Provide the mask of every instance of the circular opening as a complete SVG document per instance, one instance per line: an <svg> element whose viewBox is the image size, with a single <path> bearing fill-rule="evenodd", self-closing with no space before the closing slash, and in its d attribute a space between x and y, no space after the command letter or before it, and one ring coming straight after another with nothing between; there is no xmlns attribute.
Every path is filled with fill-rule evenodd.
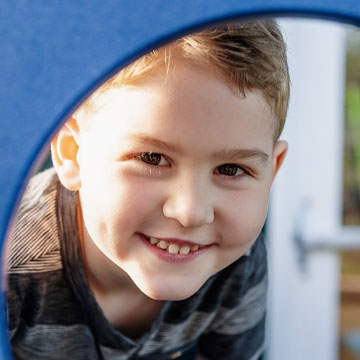
<svg viewBox="0 0 360 360"><path fill-rule="evenodd" d="M322 117L321 112L317 112L316 108L319 107L319 102L324 102L325 107L328 107L336 105L334 104L329 104L329 98L325 98L321 97L321 100L319 96L319 101L314 101L313 105L311 105L311 101L315 99L311 99L310 92L310 88L309 90L309 96L308 94L309 105L306 106L309 113L311 113L314 118L314 121L320 121L321 117ZM154 151L155 150L150 149L150 151L140 151L142 152L136 154L136 159L146 163L149 163L153 161L160 161L160 165L162 162L166 162L169 160L165 158L158 157L159 153ZM293 100L292 100L294 104L292 109L290 106L290 113L293 112L292 116L296 116L295 115L301 106L301 105L304 106L304 98L300 99L298 104L296 98L296 91L294 83L295 83L294 78L296 79L296 82L300 83L301 86L304 86L303 82L307 81L306 77L304 80L299 74L295 74L292 79L294 88L291 90L295 93L293 96ZM339 36L339 40L343 35L343 30L340 30L333 28L329 25L331 27L327 28L325 24L324 26L321 30L320 28L319 36L321 36L328 31L333 31L333 35ZM319 75L319 79L323 80L327 78L328 76L324 69L325 64L323 62L317 70L312 69L307 71L313 71ZM295 32L294 34L296 35L291 34L291 31L295 29L297 25L289 24L291 23L287 20L282 23L284 28L288 28L290 36L297 36ZM315 26L314 24L310 22L303 28L301 28L303 25L300 20L298 23L300 26L301 30L305 33L307 32L306 27L312 28L310 27L312 26L316 27ZM343 100L343 99L340 92L336 92L334 93L330 93L336 97L330 99L336 100L333 99ZM303 67L310 65L307 63L312 63L316 62L316 58L315 61L305 61L308 59L303 59L305 60L301 62L300 66L305 66ZM314 46L310 51L308 49L308 53L313 54L318 51L319 51L316 47L316 43L311 44ZM223 168L222 170L220 167L216 167L216 171L213 173L218 174L219 169L221 171L219 172L226 171L224 170L229 171L229 167L228 169ZM60 263L55 263L54 267L51 271L55 272L61 268L55 267L57 266L61 266ZM306 49L301 47L304 44L300 44L299 47L294 50L294 52L301 50L305 50ZM334 66L339 64L334 64L334 57L331 62L329 58L330 66ZM195 76L199 76L202 74L194 72L190 73ZM338 76L337 81L341 81L341 75L336 75ZM151 174L151 176L163 176L160 174ZM326 143L326 139L322 139L321 144ZM325 43L321 37L322 42L326 44L322 45L330 45ZM340 56L337 61L341 61L341 56ZM319 74L319 69L324 72ZM183 69L179 68L179 69L180 74ZM307 137L307 141L311 142L310 141L309 137ZM324 90L325 91L326 86L321 88ZM100 132L97 132L96 137L98 137L99 133ZM143 196L146 200L146 196L144 193ZM205 132L203 135L206 140ZM239 172L239 168L236 169L236 171ZM39 273L42 273L42 270L40 269ZM334 38L332 38L332 42L334 42ZM145 239L145 241L151 240L149 239ZM216 76L212 73L211 72L212 76ZM184 73L183 75L187 74L188 76L188 73ZM151 84L151 86L156 86L153 84ZM337 45L342 46L340 43ZM303 130L302 134L305 135ZM311 41L307 41L308 44ZM314 105L314 108L310 107ZM311 111L312 108L315 111ZM340 116L340 113L336 115ZM229 176L229 174L225 174L227 176ZM108 199L109 202L112 199ZM90 150L89 146L87 149ZM152 154L154 156L149 156ZM226 161L225 165L228 163ZM247 169L243 169L241 171L245 170ZM171 210L171 206L170 208L169 212ZM86 265L84 266L90 266L88 265L90 264ZM48 260L51 262L51 259ZM322 25L320 25L321 29ZM291 69L291 65L290 63L290 67ZM313 64L309 64L312 66ZM304 71L308 74L308 72ZM144 86L143 84L140 86ZM338 108L339 104L337 104ZM296 135L295 133L295 137L296 139ZM338 139L337 142L339 144ZM194 146L195 142L194 144L191 146ZM296 156L300 156L299 154ZM221 164L219 165L223 165L225 164ZM145 176L144 174L141 176ZM40 263L40 267L42 266ZM297 129L298 131L298 128L294 128ZM94 138L90 138L93 139L94 141ZM332 51L331 48L330 51ZM111 101L111 99L108 100ZM303 126L303 124L300 125ZM68 130L71 131L71 129ZM296 134L299 135L299 133ZM250 172L249 169L248 172ZM315 59L310 59L313 60ZM352 111L354 110L349 110ZM148 127L151 128L153 127ZM70 136L71 138L71 133ZM336 159L339 160L341 159ZM233 170L235 169L230 169ZM143 171L145 170L140 170Z"/></svg>

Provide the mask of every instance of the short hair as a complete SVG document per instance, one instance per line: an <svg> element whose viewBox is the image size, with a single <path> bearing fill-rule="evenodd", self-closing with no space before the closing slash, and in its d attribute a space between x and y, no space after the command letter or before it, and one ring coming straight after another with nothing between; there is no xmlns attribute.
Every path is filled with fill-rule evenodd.
<svg viewBox="0 0 360 360"><path fill-rule="evenodd" d="M80 106L74 115L88 114L92 111L96 111L96 99L108 90L122 86L135 85L140 83L161 68L169 69L171 65L171 59L174 57L208 66L214 69L231 85L237 89L246 97L246 91L260 90L269 105L276 119L274 134L274 144L279 137L285 124L289 98L290 84L285 43L278 25L275 20L269 18L258 20L252 20L220 25L187 35L170 43L143 56L126 67L112 77L101 86Z"/></svg>

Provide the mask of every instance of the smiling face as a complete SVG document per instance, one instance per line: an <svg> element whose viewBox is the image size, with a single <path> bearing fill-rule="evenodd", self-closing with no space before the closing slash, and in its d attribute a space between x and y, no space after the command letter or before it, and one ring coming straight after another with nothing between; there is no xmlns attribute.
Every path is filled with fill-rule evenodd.
<svg viewBox="0 0 360 360"><path fill-rule="evenodd" d="M140 290L152 299L167 300L179 300L191 296L214 274L241 257L255 241L265 221L271 183L286 151L286 142L279 142L273 147L273 132L274 120L269 107L259 91L247 92L245 97L232 90L223 79L207 69L188 64L178 65L167 74L158 72L140 85L109 90L101 96L99 110L92 115L88 129L78 132L74 130L78 184L83 217L86 254L90 270L98 278L106 273L106 283L116 284L117 279L131 278Z"/></svg>

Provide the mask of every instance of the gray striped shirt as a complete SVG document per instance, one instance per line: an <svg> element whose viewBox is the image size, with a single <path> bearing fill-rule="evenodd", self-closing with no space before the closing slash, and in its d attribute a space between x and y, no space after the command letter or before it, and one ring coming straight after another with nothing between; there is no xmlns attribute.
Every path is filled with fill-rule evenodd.
<svg viewBox="0 0 360 360"><path fill-rule="evenodd" d="M198 292L186 300L166 302L150 330L137 339L129 338L111 326L94 298L87 281L79 242L76 215L76 194L63 188L54 171L50 169L34 177L30 182L19 209L15 225L11 237L8 264L8 318L12 349L15 359L34 360L66 359L79 360L171 359L195 345L202 356L208 359L225 360L257 360L263 351L267 279L266 251L262 238L258 238L248 256L244 256L209 279Z"/></svg>

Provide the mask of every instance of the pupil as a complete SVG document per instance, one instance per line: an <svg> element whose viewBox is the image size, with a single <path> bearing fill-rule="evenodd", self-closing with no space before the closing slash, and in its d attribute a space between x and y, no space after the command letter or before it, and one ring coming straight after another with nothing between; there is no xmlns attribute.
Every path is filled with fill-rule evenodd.
<svg viewBox="0 0 360 360"><path fill-rule="evenodd" d="M234 176L235 175L237 171L237 167L233 165L229 164L226 164L220 167L220 173L222 173L224 175Z"/></svg>
<svg viewBox="0 0 360 360"><path fill-rule="evenodd" d="M144 155L145 161L151 164L155 165L159 164L160 160L160 155L155 153L145 153Z"/></svg>

